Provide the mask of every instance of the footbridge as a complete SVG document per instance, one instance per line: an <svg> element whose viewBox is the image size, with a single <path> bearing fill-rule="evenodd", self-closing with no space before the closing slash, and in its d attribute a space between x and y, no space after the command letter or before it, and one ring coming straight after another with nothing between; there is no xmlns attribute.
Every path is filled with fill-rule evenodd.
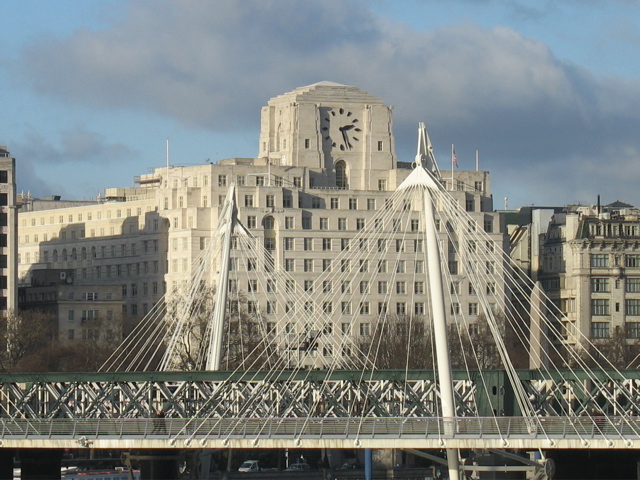
<svg viewBox="0 0 640 480"><path fill-rule="evenodd" d="M328 448L479 449L496 448L534 449L637 448L640 444L640 423L633 414L638 406L628 403L625 410L619 410L620 399L630 397L640 385L640 371L602 372L600 384L585 376L565 373L560 384L552 378L543 378L540 371L523 370L518 372L518 387L524 389L530 397L538 399L536 416L524 416L515 402L514 387L504 371L484 372L490 384L486 390L478 388L474 372L453 371L457 415L448 419L438 415L439 390L432 371L381 370L370 372L346 371L311 371L270 377L260 372L157 372L76 374L25 374L0 377L0 444L8 448L74 448L141 449L170 448L191 449L214 448ZM153 418L157 408L165 411L165 418ZM618 375L618 382L610 381L611 375Z"/></svg>

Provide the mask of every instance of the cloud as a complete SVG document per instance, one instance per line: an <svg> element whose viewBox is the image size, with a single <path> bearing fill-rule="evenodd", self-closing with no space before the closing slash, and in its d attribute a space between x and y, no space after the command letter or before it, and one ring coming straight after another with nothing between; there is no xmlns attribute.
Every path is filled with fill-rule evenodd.
<svg viewBox="0 0 640 480"><path fill-rule="evenodd" d="M106 167L119 165L123 167L125 162L129 163L138 156L135 151L121 144L109 144L101 134L89 131L82 127L64 131L59 135L58 143L53 143L34 131L27 135L24 141L12 143L11 153L17 159L18 187L20 191L29 191L38 196L56 194L71 198L75 198L79 192L84 197L94 195L95 186L87 191L88 184L74 185L72 181L82 178L94 178L95 176L86 177L87 172L95 172L96 166ZM60 177L61 170L69 173L64 177L70 184L65 186L51 179ZM74 188L76 192L69 192L69 188ZM101 178L108 177L106 173Z"/></svg>
<svg viewBox="0 0 640 480"><path fill-rule="evenodd" d="M136 153L127 146L120 144L109 144L105 142L105 138L101 134L88 131L82 127L77 127L72 130L65 130L60 134L59 145L54 145L37 133L32 133L28 135L24 143L15 145L14 150L19 151L21 158L26 158L30 161L37 164L97 164L108 165L131 159Z"/></svg>
<svg viewBox="0 0 640 480"><path fill-rule="evenodd" d="M605 161L632 169L630 179L639 177L633 160L640 147L637 132L640 126L640 82L598 77L583 68L557 59L546 45L506 27L484 28L468 24L421 32L375 16L364 3L336 0L301 2L294 0L232 0L204 2L141 0L130 3L125 20L100 31L80 30L67 38L52 38L32 44L23 51L21 70L36 91L74 103L106 108L141 110L177 119L184 124L221 131L258 128L260 107L270 98L302 85L329 80L358 86L394 105L396 142L403 158L414 150L416 122L426 120L437 149L446 152L450 143L460 145L458 152L479 148L496 171L510 167L526 178L544 168L549 190L565 188L572 180L556 183L548 174L558 168L587 192L599 187L598 179L584 175L584 165L598 165ZM83 153L101 146L101 138L89 133L62 143L61 152L78 159L92 157ZM545 13L544 9L520 13L534 17Z"/></svg>

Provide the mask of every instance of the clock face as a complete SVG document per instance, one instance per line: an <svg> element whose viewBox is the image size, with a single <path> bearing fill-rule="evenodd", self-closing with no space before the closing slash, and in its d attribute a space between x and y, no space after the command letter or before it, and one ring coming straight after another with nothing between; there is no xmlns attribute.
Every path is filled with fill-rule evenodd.
<svg viewBox="0 0 640 480"><path fill-rule="evenodd" d="M343 151L349 151L355 148L360 140L362 131L359 127L359 121L352 112L342 108L327 111L322 118L322 134L325 142L333 148Z"/></svg>

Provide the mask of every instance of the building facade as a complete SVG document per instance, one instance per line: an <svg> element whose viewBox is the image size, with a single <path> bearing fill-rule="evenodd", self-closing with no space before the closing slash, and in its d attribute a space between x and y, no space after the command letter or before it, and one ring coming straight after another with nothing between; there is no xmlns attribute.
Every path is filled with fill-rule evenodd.
<svg viewBox="0 0 640 480"><path fill-rule="evenodd" d="M272 257L276 268L287 272L300 292L323 288L314 282L331 264L332 260L385 204L412 169L410 162L400 162L396 159L393 131L392 110L381 99L354 87L324 81L272 98L262 110L258 155L254 158L229 158L214 164L161 167L137 178L139 189L108 189L100 204L20 213L20 280L29 286L35 269L67 269L79 294L101 284L121 288L112 308L120 307L123 314L140 318L168 291L188 290L192 270L217 229L221 208L231 183L235 184L239 219ZM392 296L376 287L366 291L367 299L349 308L348 334L368 336L373 319L382 311L423 313L425 288L413 285L419 265L414 263L415 250L424 247L418 242L400 243L404 232L398 232L396 243L406 255L406 270L388 273L397 291ZM488 171L458 171L446 181L446 187L479 228L489 234L500 252L506 247L506 237L498 215L494 213ZM275 324L280 312L273 308L273 291L256 290L256 282L267 273L263 264L243 265L236 254L237 279L235 289L252 293L252 311L260 313L268 324ZM465 271L455 271L451 289L456 289L456 304L447 308L478 313L477 293L465 284ZM503 288L491 292L490 304L502 304ZM344 305L332 305L337 321L347 310ZM68 333L72 326L68 319L60 318L60 331ZM448 263L455 266L458 253L450 245ZM415 210L415 225L419 225L421 214ZM445 226L441 226L441 238L446 242ZM404 282L411 287L400 289L397 282ZM337 285L332 288L359 288L355 286Z"/></svg>
<svg viewBox="0 0 640 480"><path fill-rule="evenodd" d="M587 339L594 340L609 339L620 333L632 342L640 338L640 211L631 205L619 201L602 207L568 207L564 213L556 213L549 224L541 249L541 268L539 277L544 289L566 316L564 331L567 342L571 344L582 343Z"/></svg>
<svg viewBox="0 0 640 480"><path fill-rule="evenodd" d="M9 311L17 309L17 262L18 238L16 200L15 160L10 154L6 146L0 146L0 311L4 316Z"/></svg>

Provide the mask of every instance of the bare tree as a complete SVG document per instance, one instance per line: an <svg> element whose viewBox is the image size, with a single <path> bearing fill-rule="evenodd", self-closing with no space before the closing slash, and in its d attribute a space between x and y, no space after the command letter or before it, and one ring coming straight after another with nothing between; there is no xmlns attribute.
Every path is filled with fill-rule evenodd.
<svg viewBox="0 0 640 480"><path fill-rule="evenodd" d="M371 335L367 337L359 337L358 346L361 351L368 354L369 358L377 368L400 369L431 369L433 362L430 328L423 317L413 317L402 315L380 317L373 322Z"/></svg>
<svg viewBox="0 0 640 480"><path fill-rule="evenodd" d="M223 356L221 363L224 369L247 368L259 368L269 361L274 350L267 335L265 319L256 311L249 312L249 303L245 294L240 291L229 295L226 312L222 343ZM211 319L215 303L215 288L201 286L197 295L198 302L187 306L181 305L179 300L170 301L167 308L169 316L177 314L181 309L188 308L188 321L178 339L174 353L176 368L186 370L200 370L205 369L210 339Z"/></svg>
<svg viewBox="0 0 640 480"><path fill-rule="evenodd" d="M31 364L36 363L40 353L57 343L57 319L49 314L35 310L33 311L11 311L4 317L0 318L0 338L2 343L0 347L0 364L3 371L25 371L20 365L27 363ZM43 371L39 367L37 371Z"/></svg>

